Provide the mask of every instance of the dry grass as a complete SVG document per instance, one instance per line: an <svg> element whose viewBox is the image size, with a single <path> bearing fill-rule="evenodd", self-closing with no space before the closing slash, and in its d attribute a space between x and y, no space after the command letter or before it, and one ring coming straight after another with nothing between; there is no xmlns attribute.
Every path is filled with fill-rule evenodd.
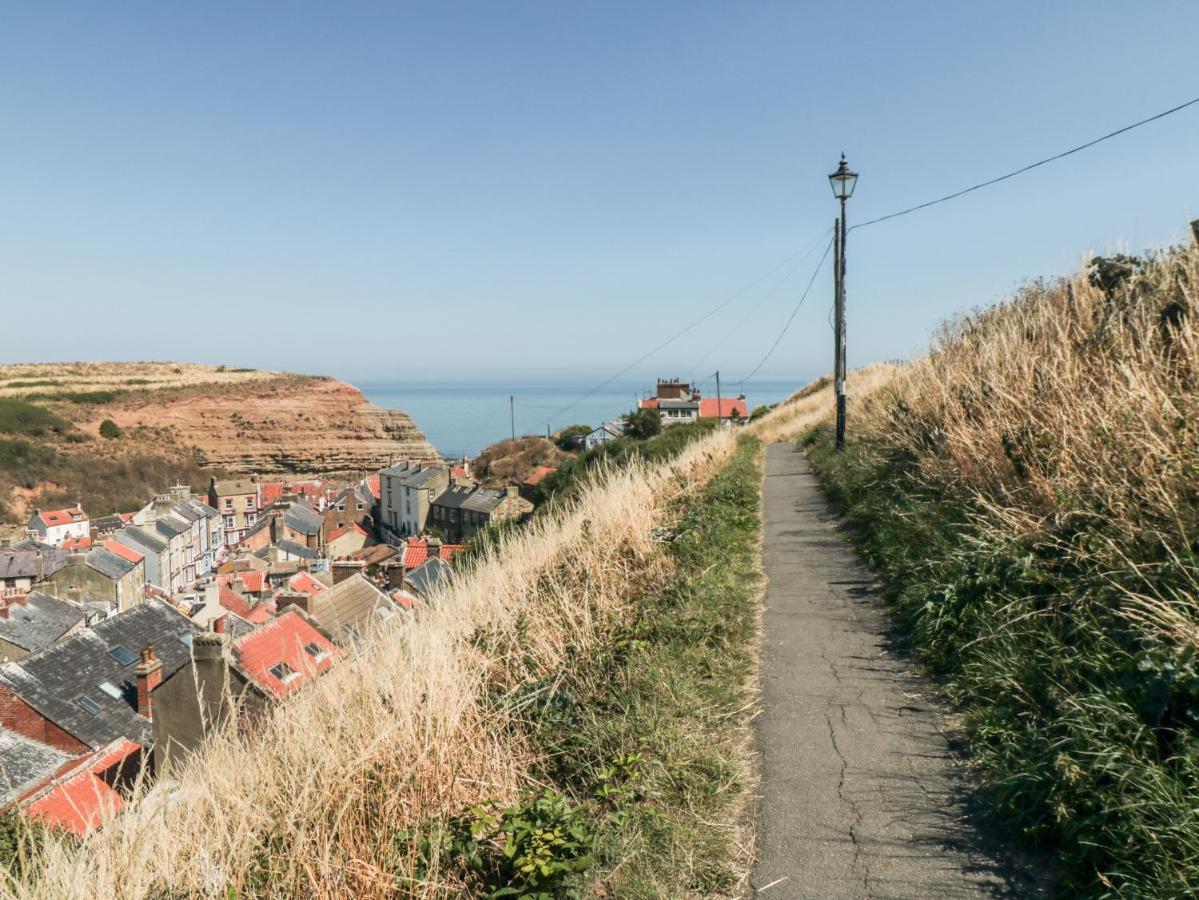
<svg viewBox="0 0 1199 900"><path fill-rule="evenodd" d="M76 392L115 391L193 387L204 385L228 385L267 380L277 377L277 373L223 366L214 366L184 363L150 362L114 363L77 362L73 363L0 364L0 396L47 395Z"/></svg>
<svg viewBox="0 0 1199 900"><path fill-rule="evenodd" d="M553 673L568 655L586 650L598 629L628 602L631 582L656 577L654 531L678 499L704 484L732 454L734 437L726 432L698 440L670 463L608 472L570 508L502 541L463 580L401 627L379 635L357 656L278 709L253 735L224 735L188 764L177 785L161 782L78 847L66 842L49 844L34 872L4 886L4 895L23 898L70 897L222 896L230 885L246 896L391 897L414 861L397 857L396 831L424 827L486 798L508 798L527 785L530 750L502 710L482 702L488 692L503 691L533 673ZM461 885L433 877L403 890L417 896L457 896Z"/></svg>

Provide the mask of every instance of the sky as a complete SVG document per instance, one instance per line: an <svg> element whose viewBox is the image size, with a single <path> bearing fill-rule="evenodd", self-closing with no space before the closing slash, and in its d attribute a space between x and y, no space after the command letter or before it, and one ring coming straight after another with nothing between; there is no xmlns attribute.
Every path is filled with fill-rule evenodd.
<svg viewBox="0 0 1199 900"><path fill-rule="evenodd" d="M630 377L704 375L713 368L734 385L759 363L795 308L837 211L827 180L842 151L861 177L848 209L850 225L984 180L1198 96L1199 3L1181 2L830 3L766 2L508 3L237 3L5 4L0 13L0 343L2 361L169 359L329 374L373 383L509 379L584 381L613 375L731 296L737 299L632 370ZM1182 240L1199 210L1199 105L1002 185L850 235L847 287L849 365L919 354L945 318L1002 299L1025 280L1070 272L1092 251L1144 249ZM807 378L831 368L831 266L827 264L758 378ZM797 267L785 262L816 240L818 251Z"/></svg>

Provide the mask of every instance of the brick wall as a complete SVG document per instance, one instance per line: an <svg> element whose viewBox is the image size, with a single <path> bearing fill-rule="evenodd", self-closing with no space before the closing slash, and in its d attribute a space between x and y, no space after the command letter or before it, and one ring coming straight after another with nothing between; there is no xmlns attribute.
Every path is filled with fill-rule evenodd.
<svg viewBox="0 0 1199 900"><path fill-rule="evenodd" d="M47 719L27 704L8 688L0 685L0 726L68 753L75 754L87 751L89 747Z"/></svg>

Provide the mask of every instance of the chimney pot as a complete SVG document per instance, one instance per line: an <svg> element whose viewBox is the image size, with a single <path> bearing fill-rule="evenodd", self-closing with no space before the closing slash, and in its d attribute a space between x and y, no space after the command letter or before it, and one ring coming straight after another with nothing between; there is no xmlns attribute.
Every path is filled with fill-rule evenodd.
<svg viewBox="0 0 1199 900"><path fill-rule="evenodd" d="M152 644L148 644L141 652L141 658L134 671L136 683L137 697L137 710L139 714L147 718L152 718L151 701L151 693L162 681L162 662L156 655Z"/></svg>

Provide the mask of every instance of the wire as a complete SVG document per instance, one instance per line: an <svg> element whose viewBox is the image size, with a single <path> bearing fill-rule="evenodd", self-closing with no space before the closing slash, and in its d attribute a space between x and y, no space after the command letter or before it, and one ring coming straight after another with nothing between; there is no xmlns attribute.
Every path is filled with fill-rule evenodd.
<svg viewBox="0 0 1199 900"><path fill-rule="evenodd" d="M764 281L771 275L803 253L807 245L800 248L767 271L744 288L724 300L700 317L684 327L615 374L583 394L566 406L558 410L542 423L552 425L554 421L593 395L618 379L672 343L704 322L736 300L743 296Z"/></svg>
<svg viewBox="0 0 1199 900"><path fill-rule="evenodd" d="M957 198L974 191L996 184L1076 153L1137 128L1168 116L1199 103L1199 96L1186 102L1147 118L1126 126L1080 145L999 176L937 199L931 200L906 209L863 222L849 227L850 231L886 221Z"/></svg>
<svg viewBox="0 0 1199 900"><path fill-rule="evenodd" d="M713 355L751 318L758 312L761 308L798 269L806 259L820 247L820 243L833 228L830 228L808 246L807 250L749 311L746 315L731 328L725 332L721 338L691 369L688 374L688 380L696 370Z"/></svg>
<svg viewBox="0 0 1199 900"><path fill-rule="evenodd" d="M806 299L816 279L824 264L833 245L834 240L830 239L799 300L783 328L775 339L768 351L750 373L738 382L738 386L742 386L754 376L768 360L784 337Z"/></svg>

